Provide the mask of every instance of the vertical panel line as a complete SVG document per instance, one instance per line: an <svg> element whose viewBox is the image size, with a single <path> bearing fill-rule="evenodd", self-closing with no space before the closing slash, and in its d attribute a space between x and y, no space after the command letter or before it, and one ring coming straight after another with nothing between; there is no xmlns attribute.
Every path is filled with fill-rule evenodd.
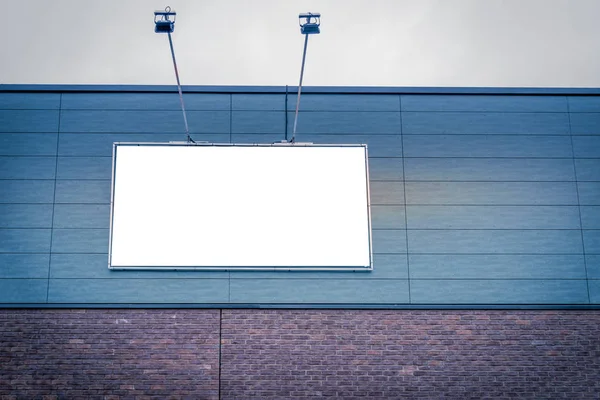
<svg viewBox="0 0 600 400"><path fill-rule="evenodd" d="M233 99L233 93L230 93L229 96L230 97L229 102L229 113L230 111L229 120L229 144L233 143L232 136L232 131L233 109L233 105L232 107ZM230 300L231 296L230 294L231 278L231 271L226 271L227 275L228 287L228 301L230 304ZM220 372L220 343L219 344L219 374ZM220 377L219 379L219 400L220 398ZM219 337L219 342L220 342L220 338Z"/></svg>
<svg viewBox="0 0 600 400"><path fill-rule="evenodd" d="M229 113L230 111L229 120L229 143L232 143L232 98L233 94L231 92L229 95L230 99L229 100Z"/></svg>
<svg viewBox="0 0 600 400"><path fill-rule="evenodd" d="M285 136L285 140L287 143L288 139L288 85L286 85L285 90L284 112Z"/></svg>
<svg viewBox="0 0 600 400"><path fill-rule="evenodd" d="M52 250L53 242L54 216L55 214L55 204L57 181L58 158L59 152L60 131L62 108L62 97L63 93L61 91L59 98L58 120L57 127L57 138L55 158L54 185L53 190L52 211L51 216L50 239L49 258L47 280L47 284L46 303L48 303L49 299L50 276L51 274Z"/></svg>
<svg viewBox="0 0 600 400"><path fill-rule="evenodd" d="M405 219L405 231L407 272L408 294L409 304L412 303L411 296L411 281L410 270L409 253L408 234L407 211L406 182L405 173L405 157L404 150L402 118L402 105L401 96L399 93L398 97L399 111L400 128L401 146L402 164L403 188Z"/></svg>
<svg viewBox="0 0 600 400"><path fill-rule="evenodd" d="M232 128L233 112L233 108L232 104L233 100L233 93L230 93L229 96L230 97L229 102L229 134L229 144L233 143L232 136ZM228 290L228 302L230 302L230 290L231 276L231 272L227 270ZM220 370L220 364L219 366L219 372ZM220 399L220 395L219 393L219 397Z"/></svg>
<svg viewBox="0 0 600 400"><path fill-rule="evenodd" d="M574 149L574 145L571 122L571 115L569 97L565 95L567 102L567 111L569 127L569 132L571 143L572 158L575 177L575 181L577 201L579 217L580 229L582 245L583 259L586 278L586 284L588 301L591 305L591 300L589 284L589 279L586 256L584 236L582 219L580 198L579 193L577 171L576 166Z"/></svg>
<svg viewBox="0 0 600 400"><path fill-rule="evenodd" d="M218 394L217 398L220 400L221 398L221 371L222 365L221 367L222 361L222 325L223 313L223 309L219 309L219 332L218 341L219 339L218 348L218 378L217 376L218 382Z"/></svg>

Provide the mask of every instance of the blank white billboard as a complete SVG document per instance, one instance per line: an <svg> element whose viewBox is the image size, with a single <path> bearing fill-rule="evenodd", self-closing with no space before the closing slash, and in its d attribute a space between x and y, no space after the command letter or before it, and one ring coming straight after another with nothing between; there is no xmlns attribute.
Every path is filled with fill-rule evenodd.
<svg viewBox="0 0 600 400"><path fill-rule="evenodd" d="M115 269L244 269L371 270L372 263L367 145L314 145L295 144L245 145L134 143L115 143L113 154L113 175L109 261L109 267Z"/></svg>

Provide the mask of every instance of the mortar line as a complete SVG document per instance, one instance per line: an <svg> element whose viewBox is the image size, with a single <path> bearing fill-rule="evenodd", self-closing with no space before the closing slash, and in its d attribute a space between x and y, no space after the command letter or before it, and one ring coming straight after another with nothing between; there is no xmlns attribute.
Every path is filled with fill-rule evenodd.
<svg viewBox="0 0 600 400"><path fill-rule="evenodd" d="M219 309L219 333L218 356L218 399L221 400L221 380L222 358L222 326L223 312L223 308Z"/></svg>

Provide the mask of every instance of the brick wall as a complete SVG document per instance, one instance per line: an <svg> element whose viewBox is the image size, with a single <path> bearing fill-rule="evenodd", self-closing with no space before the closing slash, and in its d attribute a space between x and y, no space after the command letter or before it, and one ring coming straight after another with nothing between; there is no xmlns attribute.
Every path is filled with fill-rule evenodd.
<svg viewBox="0 0 600 400"><path fill-rule="evenodd" d="M169 398L296 398L319 396L386 398L600 398L600 311L488 311L278 310L0 310L0 398Z"/></svg>
<svg viewBox="0 0 600 400"><path fill-rule="evenodd" d="M216 398L218 393L219 325L219 310L0 310L0 398L34 399L53 394L57 399L70 398L127 398L150 394L161 399L169 396L195 398Z"/></svg>

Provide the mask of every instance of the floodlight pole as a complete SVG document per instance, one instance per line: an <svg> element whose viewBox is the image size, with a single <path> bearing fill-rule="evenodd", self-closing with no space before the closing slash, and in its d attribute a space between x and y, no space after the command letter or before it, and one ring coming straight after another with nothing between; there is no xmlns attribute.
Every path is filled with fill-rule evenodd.
<svg viewBox="0 0 600 400"><path fill-rule="evenodd" d="M305 34L305 37L303 53L301 68L300 78L299 82L297 98L296 105L294 123L293 128L293 132L291 140L292 143L295 142L295 136L296 132L299 109L301 94L305 62L307 48L308 38L309 34Z"/></svg>
<svg viewBox="0 0 600 400"><path fill-rule="evenodd" d="M168 32L168 36L170 47L173 62L176 78L179 96L183 115L186 133L188 143L191 142L195 142L191 138L189 131L188 123L187 118L182 92L175 55L174 50L171 34L171 32Z"/></svg>
<svg viewBox="0 0 600 400"><path fill-rule="evenodd" d="M301 95L303 78L307 48L309 34L320 34L320 21L321 13L304 13L299 15L300 23L301 33L305 35L304 47L303 52L300 77L299 82L294 121L292 137L290 141L291 143L295 143L295 136L297 129L297 125Z"/></svg>

